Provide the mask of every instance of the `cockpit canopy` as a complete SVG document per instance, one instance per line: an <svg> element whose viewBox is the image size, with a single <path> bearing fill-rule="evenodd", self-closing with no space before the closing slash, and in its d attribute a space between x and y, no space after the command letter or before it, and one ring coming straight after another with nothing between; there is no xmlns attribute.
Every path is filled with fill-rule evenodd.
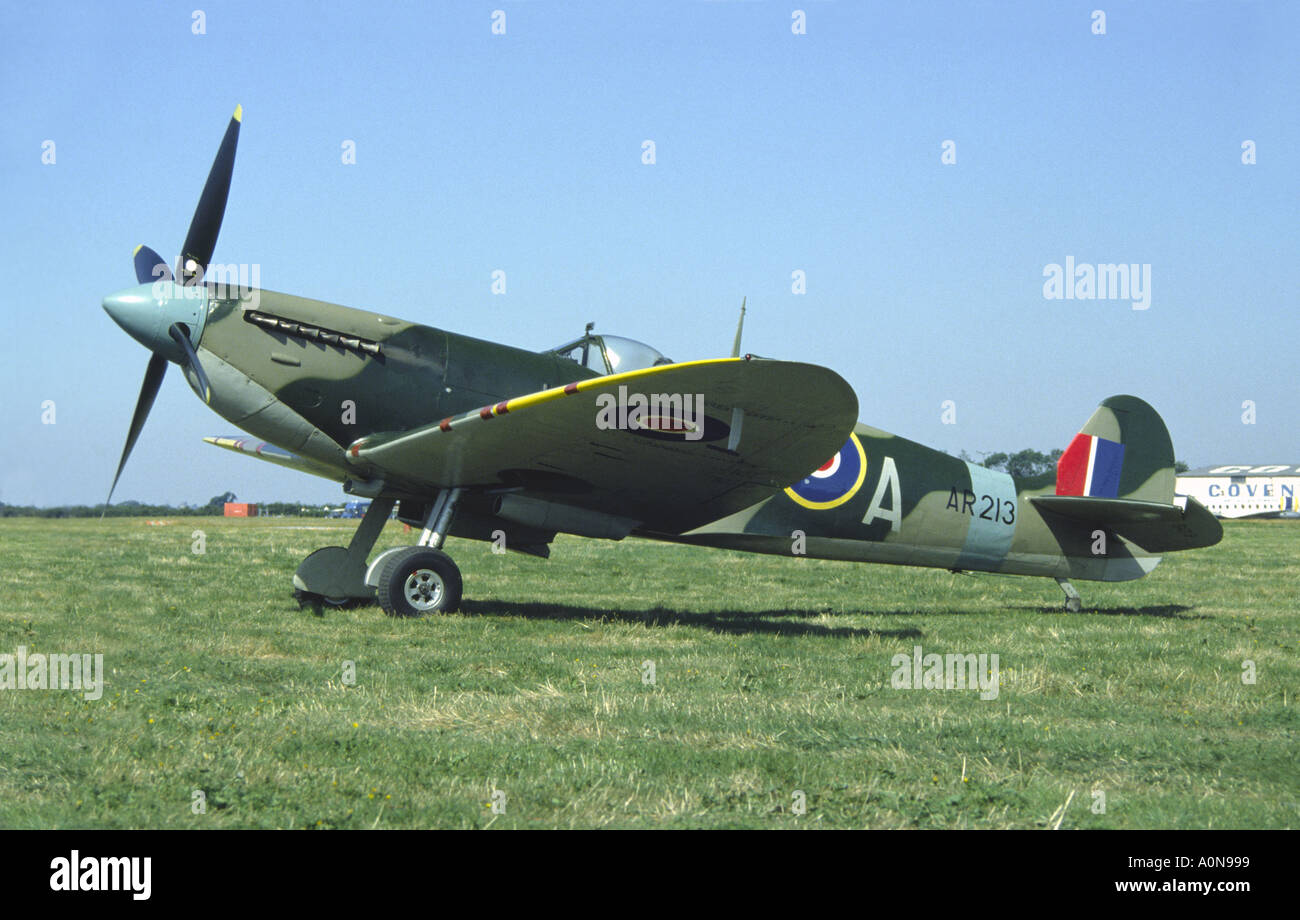
<svg viewBox="0 0 1300 920"><path fill-rule="evenodd" d="M550 353L559 355L602 375L625 372L674 362L657 350L641 342L614 335L597 335L589 333L576 341L551 349Z"/></svg>

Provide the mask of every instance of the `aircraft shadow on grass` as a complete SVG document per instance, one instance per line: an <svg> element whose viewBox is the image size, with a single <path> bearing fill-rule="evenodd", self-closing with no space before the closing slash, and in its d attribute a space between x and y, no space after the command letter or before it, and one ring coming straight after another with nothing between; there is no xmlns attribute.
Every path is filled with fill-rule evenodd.
<svg viewBox="0 0 1300 920"><path fill-rule="evenodd" d="M603 608L532 602L477 601L463 600L457 612L470 616L519 616L527 619L548 620L607 620L656 626L686 625L721 633L744 634L808 635L841 638L881 637L914 639L923 636L922 630L914 628L883 630L846 627L829 627L819 624L800 622L798 618L819 616L826 611L792 610L686 612L657 607L646 610L611 610ZM312 604L311 609L319 617L329 608ZM902 611L876 615L901 615Z"/></svg>
<svg viewBox="0 0 1300 920"><path fill-rule="evenodd" d="M920 638L923 632L915 628L889 630L827 626L801 620L822 615L825 611L787 609L755 611L682 611L661 607L642 610L612 610L604 608L535 602L519 602L463 600L458 612L472 616L519 616L529 619L572 620L603 620L659 626L685 625L720 633L747 634L803 635L842 638L864 638L873 636L891 638Z"/></svg>
<svg viewBox="0 0 1300 920"><path fill-rule="evenodd" d="M747 634L805 635L844 638L878 637L910 639L921 638L924 632L918 628L880 629L828 626L800 621L832 612L825 610L801 610L789 608L758 611L679 611L659 606L642 610L614 610L596 607L538 602L516 602L464 599L457 612L470 616L515 616L537 620L603 620L659 626L686 625L720 633ZM1185 605L1124 606L1084 609L1081 614L1190 620L1213 619L1207 614L1188 613L1195 608ZM860 615L891 617L943 616L973 616L967 610L931 610L853 611ZM1077 616L1058 607L1022 604L1007 609L1065 616ZM319 617L327 608L313 606L313 610ZM355 606L374 606L371 602Z"/></svg>
<svg viewBox="0 0 1300 920"><path fill-rule="evenodd" d="M1098 615L1108 616L1145 617L1184 620L1198 620L1213 619L1209 614L1188 613L1196 608L1185 605L1169 604L1137 607L1123 605L1114 607L1086 607L1078 613L1067 613L1058 606L1019 605L1013 609L1030 611L1036 613L1054 613L1063 616Z"/></svg>

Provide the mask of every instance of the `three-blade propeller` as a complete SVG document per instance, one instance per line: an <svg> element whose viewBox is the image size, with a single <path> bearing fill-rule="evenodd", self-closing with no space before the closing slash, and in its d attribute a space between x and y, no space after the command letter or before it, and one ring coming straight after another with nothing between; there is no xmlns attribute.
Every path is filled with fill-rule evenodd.
<svg viewBox="0 0 1300 920"><path fill-rule="evenodd" d="M227 128L209 173L182 248L180 261L175 276L164 259L148 246L138 246L134 253L134 265L137 281L142 284L179 279L180 283L187 286L201 284L213 254L223 219L231 181L243 107L237 106ZM165 376L168 359L156 352L150 358L119 463L105 505L106 510L130 454L139 436ZM189 330L182 323L173 323L167 330L169 337L182 350L185 368L190 371L205 402L210 402L211 388L190 338Z"/></svg>

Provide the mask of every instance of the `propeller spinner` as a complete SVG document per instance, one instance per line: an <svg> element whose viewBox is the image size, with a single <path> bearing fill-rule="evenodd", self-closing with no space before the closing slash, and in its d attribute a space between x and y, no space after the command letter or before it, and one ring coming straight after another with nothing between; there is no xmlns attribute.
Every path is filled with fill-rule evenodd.
<svg viewBox="0 0 1300 920"><path fill-rule="evenodd" d="M217 241L228 196L243 109L237 106L219 147L189 227L175 275L158 253L146 246L138 246L133 254L137 285L104 298L103 308L118 325L152 352L127 435L125 445L105 505L106 510L128 458L138 438L164 378L168 361L175 361L190 372L198 394L209 403L212 390L196 353L206 316L206 290L202 283Z"/></svg>

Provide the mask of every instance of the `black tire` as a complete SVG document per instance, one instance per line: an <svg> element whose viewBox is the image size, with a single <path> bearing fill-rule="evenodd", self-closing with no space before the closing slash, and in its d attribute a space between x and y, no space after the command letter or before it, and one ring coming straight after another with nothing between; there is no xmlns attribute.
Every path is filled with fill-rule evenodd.
<svg viewBox="0 0 1300 920"><path fill-rule="evenodd" d="M385 563L377 588L377 598L384 611L391 616L406 617L455 612L459 604L462 592L462 579L458 568L448 555L438 550L416 546L396 553Z"/></svg>

